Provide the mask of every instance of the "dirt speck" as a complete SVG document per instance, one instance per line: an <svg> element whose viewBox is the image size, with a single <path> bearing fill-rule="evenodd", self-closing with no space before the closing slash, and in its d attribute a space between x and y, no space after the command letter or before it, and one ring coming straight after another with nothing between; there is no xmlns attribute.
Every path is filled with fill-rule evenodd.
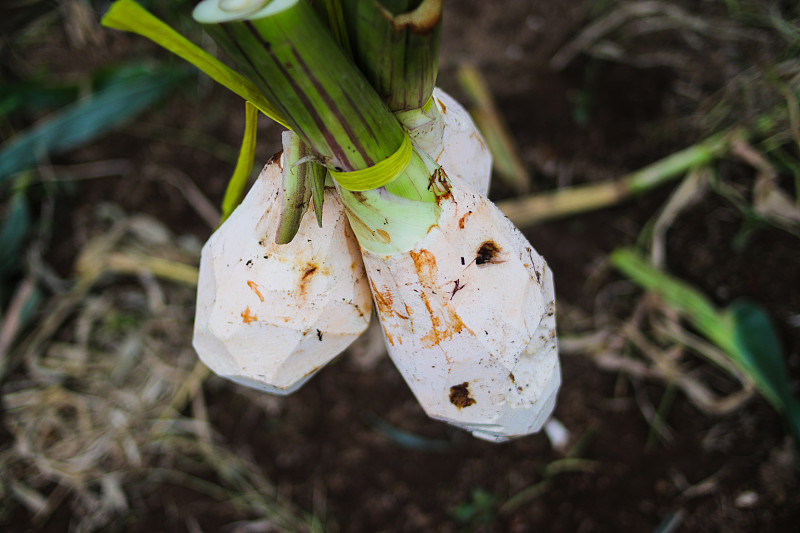
<svg viewBox="0 0 800 533"><path fill-rule="evenodd" d="M460 409L468 407L476 403L476 402L471 396L469 390L469 382L464 382L464 383L457 385L451 387L449 398L451 403Z"/></svg>

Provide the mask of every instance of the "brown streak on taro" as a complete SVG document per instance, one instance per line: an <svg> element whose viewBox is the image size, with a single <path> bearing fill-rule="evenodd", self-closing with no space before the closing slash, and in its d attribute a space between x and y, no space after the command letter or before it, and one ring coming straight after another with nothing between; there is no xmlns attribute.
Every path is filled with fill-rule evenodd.
<svg viewBox="0 0 800 533"><path fill-rule="evenodd" d="M262 303L264 302L264 298L262 294L259 290L258 286L255 282L247 280L247 284L249 287L257 296Z"/></svg>
<svg viewBox="0 0 800 533"><path fill-rule="evenodd" d="M461 217L458 224L460 229L464 229L466 220L472 213L472 211L469 211Z"/></svg>
<svg viewBox="0 0 800 533"><path fill-rule="evenodd" d="M243 323L248 324L258 320L258 317L252 314L248 306L245 310L241 312L241 316L243 320Z"/></svg>
<svg viewBox="0 0 800 533"><path fill-rule="evenodd" d="M464 383L450 387L450 392L449 399L451 403L460 409L471 406L477 402L471 397L469 390L469 382L464 382Z"/></svg>
<svg viewBox="0 0 800 533"><path fill-rule="evenodd" d="M381 314L388 317L394 313L393 308L393 300L391 292L387 289L385 292L381 292L374 283L371 283L373 290L373 296Z"/></svg>
<svg viewBox="0 0 800 533"><path fill-rule="evenodd" d="M300 296L304 296L306 292L311 279L316 272L318 271L318 267L312 263L308 263L305 267L304 272L300 280L300 285L299 283L300 291L299 290Z"/></svg>
<svg viewBox="0 0 800 533"><path fill-rule="evenodd" d="M450 307L446 307L447 316L444 320L435 313L430 303L428 296L425 292L421 292L420 296L430 316L432 328L430 332L420 340L428 347L438 346L441 342L450 338L454 335L465 330L474 335L474 334L463 322L460 318ZM448 364L452 362L449 357L445 354Z"/></svg>
<svg viewBox="0 0 800 533"><path fill-rule="evenodd" d="M392 346L394 346L394 340L392 336L388 331L386 327L384 326L383 330L387 341Z"/></svg>
<svg viewBox="0 0 800 533"><path fill-rule="evenodd" d="M418 278L423 286L430 287L434 287L438 276L438 269L435 257L431 252L425 249L421 249L419 252L411 251L409 253L414 263Z"/></svg>

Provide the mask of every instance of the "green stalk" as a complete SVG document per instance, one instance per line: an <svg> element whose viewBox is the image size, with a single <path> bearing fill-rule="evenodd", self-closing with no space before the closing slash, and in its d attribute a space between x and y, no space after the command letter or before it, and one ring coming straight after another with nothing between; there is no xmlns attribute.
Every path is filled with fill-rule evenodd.
<svg viewBox="0 0 800 533"><path fill-rule="evenodd" d="M392 111L397 112L422 108L431 96L436 80L438 69L438 54L441 32L442 0L342 0L343 11L350 38L350 44L355 62Z"/></svg>
<svg viewBox="0 0 800 533"><path fill-rule="evenodd" d="M348 56L352 57L347 29L344 19L341 0L312 0L312 3L321 19L326 25L334 38Z"/></svg>
<svg viewBox="0 0 800 533"><path fill-rule="evenodd" d="M651 190L667 182L681 177L688 171L711 163L726 154L730 149L732 139L746 137L748 132L739 128L716 134L690 147L670 155L637 171L615 180L578 186L500 202L497 205L514 224L520 227L524 227L570 215L608 207Z"/></svg>
<svg viewBox="0 0 800 533"><path fill-rule="evenodd" d="M195 17L234 60L242 72L256 84L266 97L281 113L295 132L315 150L324 166L339 171L351 171L370 167L393 154L401 144L403 131L381 100L340 49L307 0L268 3L268 7L250 16L230 19L220 23L220 9L209 12L208 7L226 4L225 0L206 0L196 7ZM276 4L291 4L281 10Z"/></svg>
<svg viewBox="0 0 800 533"><path fill-rule="evenodd" d="M290 132L283 132L283 155L285 159L285 166L281 188L282 208L280 220L275 239L276 244L286 244L291 242L299 229L302 218L307 208L312 192L311 182L314 177L310 174L312 165L303 164L302 160L309 154L306 146L297 135Z"/></svg>
<svg viewBox="0 0 800 533"><path fill-rule="evenodd" d="M438 73L438 54L440 42L442 19L442 0L340 0L350 39L350 47L354 61L396 116L413 140L423 144L439 144L442 139L444 124L437 107L430 101Z"/></svg>
<svg viewBox="0 0 800 533"><path fill-rule="evenodd" d="M233 58L239 67L259 88L324 165L339 172L365 169L392 156L402 144L405 133L386 105L355 66L345 55L307 0L275 0L259 10L246 9L243 16L236 15L230 7L231 0L204 0L195 11L195 17ZM404 172L384 187L358 193L342 192L342 197L361 245L371 250L392 253L412 247L438 220L437 194L444 194L443 189L431 186L431 176L438 168L433 162L415 152Z"/></svg>

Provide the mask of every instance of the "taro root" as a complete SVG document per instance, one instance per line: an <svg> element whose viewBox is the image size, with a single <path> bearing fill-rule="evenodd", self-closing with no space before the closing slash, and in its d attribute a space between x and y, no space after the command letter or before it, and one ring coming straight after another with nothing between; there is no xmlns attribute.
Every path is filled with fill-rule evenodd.
<svg viewBox="0 0 800 533"><path fill-rule="evenodd" d="M428 415L468 430L481 439L500 441L538 431L553 410L560 377L555 328L555 304L552 274L546 263L508 219L486 198L472 191L460 180L453 180L447 194L441 197L439 222L410 250L387 254L362 250L390 356Z"/></svg>
<svg viewBox="0 0 800 533"><path fill-rule="evenodd" d="M313 213L306 213L292 243L279 245L274 243L281 207L282 164L275 162L267 165L241 204L207 242L202 252L193 345L203 362L217 374L245 385L278 394L287 394L297 389L320 368L341 352L367 328L372 313L372 302L357 244L338 198L332 189L326 189L322 228L318 226Z"/></svg>

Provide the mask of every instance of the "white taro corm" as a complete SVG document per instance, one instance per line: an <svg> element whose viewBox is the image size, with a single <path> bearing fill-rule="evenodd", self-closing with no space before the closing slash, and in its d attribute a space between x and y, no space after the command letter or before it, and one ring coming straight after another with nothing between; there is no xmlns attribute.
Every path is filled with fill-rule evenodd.
<svg viewBox="0 0 800 533"><path fill-rule="evenodd" d="M455 178L449 192L439 200L442 211L439 221L410 251L385 255L361 249L390 355L428 415L460 427L485 440L500 441L538 431L552 412L560 380L555 325L555 303L552 273L541 256L495 205Z"/></svg>
<svg viewBox="0 0 800 533"><path fill-rule="evenodd" d="M273 393L287 394L297 389L320 368L341 352L367 328L372 313L372 301L357 243L337 195L330 189L325 190L322 228L318 227L313 211L304 215L297 235L290 244L274 244L281 208L282 164L274 162L267 165L241 204L207 242L202 251L193 344L202 361L217 374L245 385Z"/></svg>
<svg viewBox="0 0 800 533"><path fill-rule="evenodd" d="M433 102L438 112L438 119L430 120L430 113L421 116L417 113L399 113L398 116L408 129L411 138L415 145L443 168L449 177L463 180L472 189L486 196L489 189L492 164L491 154L484 140L469 114L458 102L439 88L435 88L432 95Z"/></svg>
<svg viewBox="0 0 800 533"><path fill-rule="evenodd" d="M488 194L492 165L491 153L469 114L459 103L443 91L437 88L433 92L434 101L444 121L444 129L442 147L438 153L428 153L445 171L450 178L463 180L471 189L485 196ZM471 154L466 159L462 154Z"/></svg>

